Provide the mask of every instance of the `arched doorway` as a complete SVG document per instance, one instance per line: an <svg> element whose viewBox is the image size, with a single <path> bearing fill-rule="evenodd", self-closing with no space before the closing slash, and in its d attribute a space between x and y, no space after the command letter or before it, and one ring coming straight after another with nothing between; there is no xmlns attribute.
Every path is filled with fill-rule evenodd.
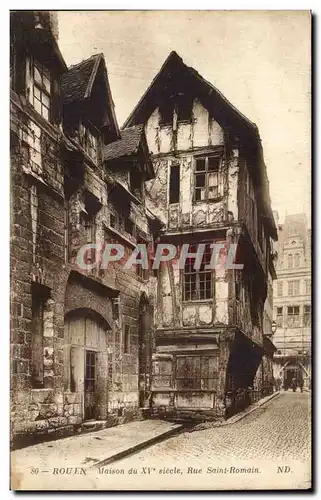
<svg viewBox="0 0 321 500"><path fill-rule="evenodd" d="M145 293L143 293L140 300L139 309L139 350L138 354L139 370L139 404L140 408L145 408L149 406L150 384L151 349L152 349L150 334L150 307L148 299Z"/></svg>
<svg viewBox="0 0 321 500"><path fill-rule="evenodd" d="M65 317L65 391L73 393L82 393L82 415L85 420L98 419L105 419L107 415L108 391L108 356L106 331L110 329L110 324L97 313L89 309L79 309L69 312Z"/></svg>

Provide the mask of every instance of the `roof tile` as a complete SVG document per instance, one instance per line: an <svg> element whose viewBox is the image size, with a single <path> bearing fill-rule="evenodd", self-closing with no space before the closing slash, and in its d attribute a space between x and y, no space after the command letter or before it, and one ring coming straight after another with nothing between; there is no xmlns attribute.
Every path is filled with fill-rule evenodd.
<svg viewBox="0 0 321 500"><path fill-rule="evenodd" d="M95 63L97 59L102 54L97 54L90 57L90 58L68 68L68 72L63 75L61 80L61 84L64 102L70 104L71 102L84 99L87 87L94 68Z"/></svg>
<svg viewBox="0 0 321 500"><path fill-rule="evenodd" d="M121 131L121 139L117 141L113 142L109 144L104 147L104 160L111 160L131 155L137 153L139 147L144 126L142 125L136 125Z"/></svg>

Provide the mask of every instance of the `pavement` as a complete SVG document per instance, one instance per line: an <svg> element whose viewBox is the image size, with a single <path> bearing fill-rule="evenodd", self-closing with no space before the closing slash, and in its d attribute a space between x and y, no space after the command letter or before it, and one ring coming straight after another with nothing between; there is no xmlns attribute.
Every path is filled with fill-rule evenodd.
<svg viewBox="0 0 321 500"><path fill-rule="evenodd" d="M236 421L226 425L177 433L177 429L165 429L178 434L108 465L105 452L113 447L118 434L121 441L127 432L126 441L139 442L152 421L135 422L89 434L34 446L12 452L13 481L19 489L124 490L138 490L142 489L161 490L203 489L208 490L235 489L309 489L311 477L311 436L310 393L281 392L279 396L269 400ZM107 440L102 439L111 431L115 432L114 438ZM121 452L121 445L119 441L119 447L109 453ZM159 420L159 425L174 425ZM53 473L56 463L59 473ZM83 440L91 443L89 449ZM36 473L31 471L36 468L40 470ZM69 441L70 445L66 448L65 444ZM65 442L63 451L61 441Z"/></svg>
<svg viewBox="0 0 321 500"><path fill-rule="evenodd" d="M149 420L136 421L94 432L72 436L54 441L42 443L11 452L11 467L12 475L20 479L12 482L12 489L21 488L21 478L31 474L33 478L49 474L60 475L59 471L63 469L82 469L86 471L91 468L105 465L143 447L153 444L158 440L166 438L182 429L183 425L154 419Z"/></svg>

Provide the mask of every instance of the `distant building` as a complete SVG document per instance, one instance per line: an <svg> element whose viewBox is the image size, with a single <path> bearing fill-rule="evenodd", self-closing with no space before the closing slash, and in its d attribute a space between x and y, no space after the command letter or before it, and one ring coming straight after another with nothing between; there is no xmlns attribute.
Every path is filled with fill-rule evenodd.
<svg viewBox="0 0 321 500"><path fill-rule="evenodd" d="M274 376L283 380L284 389L288 388L294 376L298 379L303 378L306 387L310 385L311 373L311 249L311 232L308 228L307 219L305 214L285 216L284 224L278 224L277 264L277 279L274 283L274 318L277 324L277 330L273 339L277 349L274 359Z"/></svg>

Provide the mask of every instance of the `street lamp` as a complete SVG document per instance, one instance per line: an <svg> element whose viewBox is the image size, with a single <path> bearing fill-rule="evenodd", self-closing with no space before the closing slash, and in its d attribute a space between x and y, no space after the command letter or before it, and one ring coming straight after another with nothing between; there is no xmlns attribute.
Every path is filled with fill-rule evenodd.
<svg viewBox="0 0 321 500"><path fill-rule="evenodd" d="M271 328L272 333L273 335L275 334L277 329L277 325L276 321L272 321Z"/></svg>

